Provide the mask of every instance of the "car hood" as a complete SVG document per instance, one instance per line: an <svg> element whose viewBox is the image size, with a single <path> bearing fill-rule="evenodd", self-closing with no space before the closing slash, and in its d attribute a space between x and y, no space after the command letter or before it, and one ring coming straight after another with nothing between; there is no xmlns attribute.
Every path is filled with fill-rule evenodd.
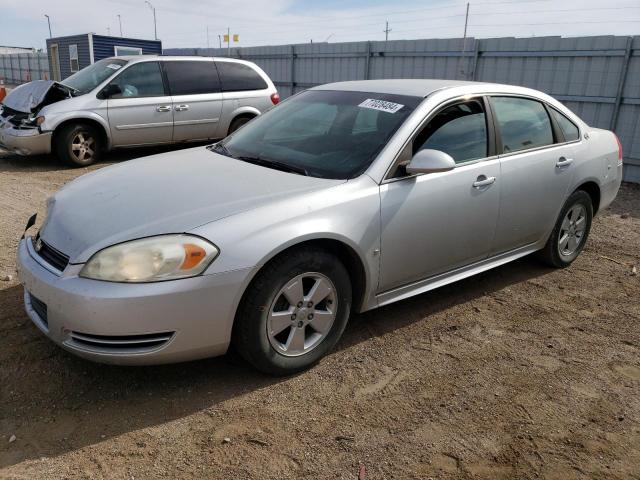
<svg viewBox="0 0 640 480"><path fill-rule="evenodd" d="M201 147L133 160L121 165L107 167L74 180L49 199L48 214L40 233L44 241L69 257L71 263L84 263L95 252L108 246L129 240L160 234L186 232L200 226L283 198L337 185L345 181L314 178L259 166L217 154Z"/></svg>
<svg viewBox="0 0 640 480"><path fill-rule="evenodd" d="M49 80L37 80L19 86L12 90L5 98L2 103L6 106L13 110L24 113L36 113L44 106L71 96L71 89L61 83Z"/></svg>

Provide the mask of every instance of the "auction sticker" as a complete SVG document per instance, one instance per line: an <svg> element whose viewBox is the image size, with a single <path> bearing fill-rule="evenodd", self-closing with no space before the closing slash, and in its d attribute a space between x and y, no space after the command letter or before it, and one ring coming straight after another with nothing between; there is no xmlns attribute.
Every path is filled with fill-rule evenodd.
<svg viewBox="0 0 640 480"><path fill-rule="evenodd" d="M121 65L117 64L110 64L106 66L108 67L106 68L114 69L112 70L117 70L121 68Z"/></svg>
<svg viewBox="0 0 640 480"><path fill-rule="evenodd" d="M381 111L389 113L395 113L401 109L404 105L392 102L385 101L376 99L367 99L357 106Z"/></svg>

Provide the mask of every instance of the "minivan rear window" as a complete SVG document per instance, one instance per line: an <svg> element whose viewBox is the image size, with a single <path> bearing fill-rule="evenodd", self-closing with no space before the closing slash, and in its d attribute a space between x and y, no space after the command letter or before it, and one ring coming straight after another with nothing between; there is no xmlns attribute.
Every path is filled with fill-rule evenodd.
<svg viewBox="0 0 640 480"><path fill-rule="evenodd" d="M223 92L238 91L261 90L268 88L267 84L259 74L252 68L241 63L220 61L216 63L220 76Z"/></svg>
<svg viewBox="0 0 640 480"><path fill-rule="evenodd" d="M214 93L220 92L220 83L217 70L213 61L168 61L163 63L169 86L170 91L172 95L184 95Z"/></svg>

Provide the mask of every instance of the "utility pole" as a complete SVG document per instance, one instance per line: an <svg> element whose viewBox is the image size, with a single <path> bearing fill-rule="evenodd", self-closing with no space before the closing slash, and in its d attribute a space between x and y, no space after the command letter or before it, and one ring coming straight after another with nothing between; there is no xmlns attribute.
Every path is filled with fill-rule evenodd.
<svg viewBox="0 0 640 480"><path fill-rule="evenodd" d="M207 25L206 30L207 46L207 48L210 48L209 35L209 28Z"/></svg>
<svg viewBox="0 0 640 480"><path fill-rule="evenodd" d="M223 48L222 47L222 38L220 34L218 34L219 45L219 49Z"/></svg>
<svg viewBox="0 0 640 480"><path fill-rule="evenodd" d="M157 34L157 29L156 14L156 10L149 0L145 0L145 3L150 7L153 12L154 26L154 37L156 41L158 39Z"/></svg>
<svg viewBox="0 0 640 480"><path fill-rule="evenodd" d="M44 16L47 18L49 33L49 38L52 38L52 34L51 29L50 19L49 15L45 14Z"/></svg>
<svg viewBox="0 0 640 480"><path fill-rule="evenodd" d="M466 44L467 30L468 24L469 10L470 4L471 3L467 2L466 7L465 21L463 39L463 43L462 54L460 60L462 63L464 60L464 55L466 51ZM460 73L464 75L464 70L460 68Z"/></svg>
<svg viewBox="0 0 640 480"><path fill-rule="evenodd" d="M466 40L468 23L469 11L470 4L471 3L467 2L466 7L465 21L463 39L463 47Z"/></svg>
<svg viewBox="0 0 640 480"><path fill-rule="evenodd" d="M386 21L386 26L384 31L385 35L385 41L388 41L388 34L392 31L389 27L389 23L390 22Z"/></svg>
<svg viewBox="0 0 640 480"><path fill-rule="evenodd" d="M121 16L120 14L117 15L119 22L120 36L123 37L122 27Z"/></svg>
<svg viewBox="0 0 640 480"><path fill-rule="evenodd" d="M230 28L228 27L227 39L228 47L228 57L230 57L230 45L231 39L230 32Z"/></svg>

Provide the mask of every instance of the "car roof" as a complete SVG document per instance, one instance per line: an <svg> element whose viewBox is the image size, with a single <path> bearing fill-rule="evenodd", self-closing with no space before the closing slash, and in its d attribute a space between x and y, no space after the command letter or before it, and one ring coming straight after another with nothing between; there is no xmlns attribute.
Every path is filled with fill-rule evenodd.
<svg viewBox="0 0 640 480"><path fill-rule="evenodd" d="M194 56L187 56L175 55L171 56L167 55L125 55L108 57L111 59L118 59L133 63L141 61L157 60L172 61L180 60L185 61L225 61L241 63L252 63L247 61L228 57Z"/></svg>
<svg viewBox="0 0 640 480"><path fill-rule="evenodd" d="M492 90L503 90L506 88L513 90L512 86L481 82L439 79L381 79L377 80L368 80L337 82L311 88L317 90L331 90L354 91L402 95L421 97L426 97L436 91L456 87L477 87L485 87L487 91Z"/></svg>

